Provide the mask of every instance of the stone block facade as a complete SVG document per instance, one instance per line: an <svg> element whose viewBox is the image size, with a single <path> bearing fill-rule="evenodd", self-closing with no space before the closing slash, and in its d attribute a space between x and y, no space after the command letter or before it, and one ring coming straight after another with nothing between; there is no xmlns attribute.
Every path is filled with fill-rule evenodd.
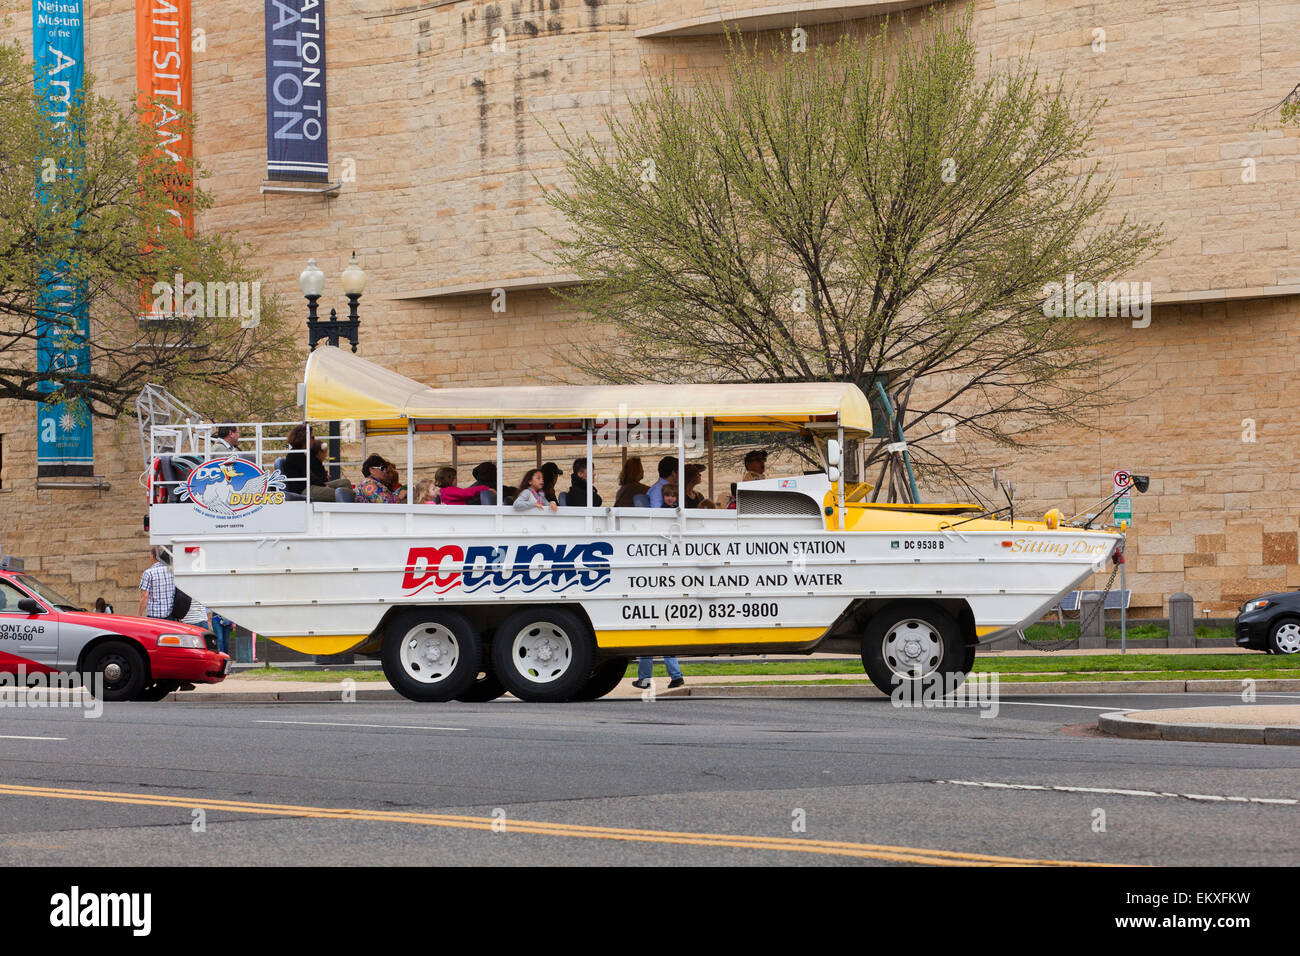
<svg viewBox="0 0 1300 956"><path fill-rule="evenodd" d="M360 354L434 385L548 383L562 378L569 313L542 285L560 278L546 259L547 233L565 230L541 195L564 180L553 135L603 131L605 110L618 113L652 75L692 76L718 68L725 45L720 23L749 11L770 16L764 42L776 48L799 18L800 4L674 0L508 0L493 3L351 0L326 6L331 179L343 182L337 198L259 193L265 174L264 38L261 5L241 0L193 0L192 18L206 48L193 54L197 152L216 200L198 228L232 232L250 243L274 293L297 302L297 275L312 256L329 276L324 304L342 298L336 277L354 249L367 272ZM1269 588L1299 587L1300 480L1291 464L1300 429L1293 389L1300 322L1300 228L1300 132L1260 118L1300 81L1300 50L1292 41L1300 0L1263 0L1259 3L1104 0L977 0L974 36L994 64L1025 55L1049 78L1061 74L1085 95L1107 98L1098 118L1094 154L1114 186L1115 212L1164 223L1171 244L1130 278L1150 282L1158 304L1146 329L1117 320L1106 330L1134 374L1092 430L1053 430L1002 472L1018 484L1024 509L1081 509L1107 492L1116 466L1152 473L1151 491L1136 501L1128 578L1138 613L1157 613L1167 595L1183 590L1217 613ZM100 594L130 608L144 557L142 462L133 423L96 426L96 471L112 484L103 491L35 491L35 408L0 402L0 543L85 602ZM133 0L87 0L87 64L103 92L128 99L135 84ZM916 3L857 3L828 20L821 2L809 42L879 27L873 8L887 6L895 19L920 16ZM704 35L636 35L676 21L714 17L720 26ZM0 35L30 45L30 1L22 0ZM506 311L492 311L493 288L506 288Z"/></svg>

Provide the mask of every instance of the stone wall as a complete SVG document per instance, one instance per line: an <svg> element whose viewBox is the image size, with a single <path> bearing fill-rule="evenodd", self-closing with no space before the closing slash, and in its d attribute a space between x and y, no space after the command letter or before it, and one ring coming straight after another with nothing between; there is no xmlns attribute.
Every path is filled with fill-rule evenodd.
<svg viewBox="0 0 1300 956"><path fill-rule="evenodd" d="M1141 369L1123 403L1097 421L1099 431L1049 433L1011 469L1026 507L1082 507L1108 490L1111 469L1123 465L1153 473L1152 491L1137 501L1130 581L1139 604L1152 610L1177 589L1221 610L1265 588L1298 585L1295 556L1300 504L1290 464L1296 406L1286 387L1294 376L1300 281L1292 243L1300 244L1297 131L1275 129L1258 117L1300 81L1300 52L1290 40L1300 0L1263 0L1259 4L1042 0L976 3L976 38L996 62L1025 54L1050 77L1062 72L1086 94L1109 98L1098 119L1096 155L1115 184L1115 212L1165 223L1171 245L1131 278L1149 282L1161 302L1148 329L1121 329L1123 357ZM298 274L310 256L327 272L326 306L341 298L337 277L353 249L367 271L361 354L432 384L547 383L562 377L567 311L550 293L513 287L552 276L544 231L562 230L540 192L563 181L552 134L603 130L603 113L636 96L646 72L688 79L721 63L722 37L636 38L636 28L713 10L677 0L510 0L500 3L350 0L327 7L331 178L346 179L337 198L259 194L265 168L263 22L260 5L241 0L194 0L193 25L204 32L206 51L194 53L194 97L199 125L196 149L217 202L199 220L200 229L232 231L251 244L272 289L295 303ZM0 403L4 458L0 504L0 541L58 584L129 606L145 558L139 448L133 429L101 424L96 433L97 471L112 483L110 492L34 491L34 408ZM103 91L126 98L135 86L132 0L89 0L87 60ZM814 42L879 24L861 19L811 28ZM6 35L30 45L30 3L21 1ZM491 289L508 287L506 312L491 310ZM1255 442L1242 441L1245 419L1255 421Z"/></svg>

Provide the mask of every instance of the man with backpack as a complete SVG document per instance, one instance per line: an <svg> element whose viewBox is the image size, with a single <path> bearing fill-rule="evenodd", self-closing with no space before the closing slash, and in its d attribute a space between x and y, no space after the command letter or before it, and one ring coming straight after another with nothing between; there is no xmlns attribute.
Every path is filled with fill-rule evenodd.
<svg viewBox="0 0 1300 956"><path fill-rule="evenodd" d="M140 586L139 616L174 620L203 627L207 625L208 612L204 606L176 588L170 562L170 554L162 547L155 547L150 549L155 561L142 575Z"/></svg>

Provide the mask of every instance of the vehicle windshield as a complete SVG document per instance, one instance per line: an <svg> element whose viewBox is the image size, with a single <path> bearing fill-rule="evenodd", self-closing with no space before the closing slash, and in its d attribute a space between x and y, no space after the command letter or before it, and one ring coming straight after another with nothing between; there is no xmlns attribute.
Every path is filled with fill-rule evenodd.
<svg viewBox="0 0 1300 956"><path fill-rule="evenodd" d="M77 605L77 603L61 595L47 586L39 582L28 574L20 574L15 576L18 583L32 592L59 611L81 611L85 609Z"/></svg>

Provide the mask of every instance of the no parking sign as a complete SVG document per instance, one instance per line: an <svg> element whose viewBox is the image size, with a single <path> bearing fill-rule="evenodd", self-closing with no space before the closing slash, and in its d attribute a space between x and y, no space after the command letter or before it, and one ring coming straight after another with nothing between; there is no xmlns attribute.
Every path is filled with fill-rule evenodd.
<svg viewBox="0 0 1300 956"><path fill-rule="evenodd" d="M1123 493L1116 503L1114 515L1116 521L1132 521L1132 476L1128 469L1118 469L1113 472L1113 485L1115 493Z"/></svg>

